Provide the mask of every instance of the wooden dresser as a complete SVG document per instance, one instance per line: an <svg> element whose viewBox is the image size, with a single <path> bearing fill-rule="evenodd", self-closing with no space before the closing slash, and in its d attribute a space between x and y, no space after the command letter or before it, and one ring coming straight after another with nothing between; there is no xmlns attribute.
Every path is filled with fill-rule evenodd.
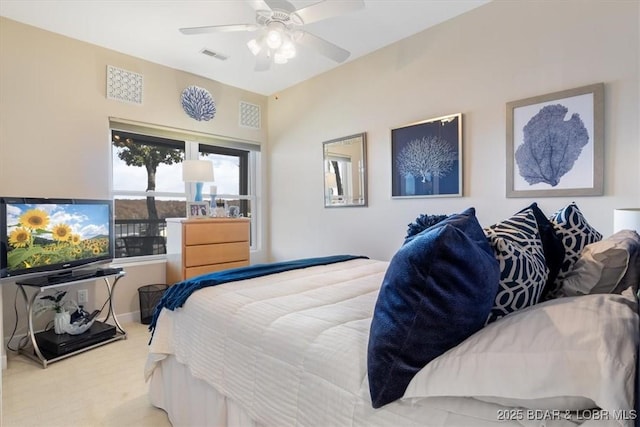
<svg viewBox="0 0 640 427"><path fill-rule="evenodd" d="M167 261L166 280L169 285L205 273L249 265L250 242L249 219L245 218L215 218L199 219L167 218Z"/></svg>

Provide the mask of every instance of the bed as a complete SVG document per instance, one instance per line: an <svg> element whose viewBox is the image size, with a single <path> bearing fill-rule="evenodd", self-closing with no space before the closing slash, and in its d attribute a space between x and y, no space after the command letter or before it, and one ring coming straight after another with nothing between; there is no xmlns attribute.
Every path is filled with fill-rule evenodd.
<svg viewBox="0 0 640 427"><path fill-rule="evenodd" d="M580 240L582 248L571 247L557 227L569 224L575 229L575 215L582 215L572 204L548 220L573 261L563 266L543 259L540 275L531 274L536 284L523 289L524 278L513 279L514 267L532 272L534 267L503 258L508 254L526 258L512 246L525 240L549 255L542 242L544 220L535 218L535 205L496 225L480 228L472 208L415 231L389 262L354 256L320 258L274 264L207 275L172 286L176 291L164 297L157 309L145 372L151 404L165 410L174 426L572 426L634 426L638 323L636 296L640 239L635 231L613 239L594 236ZM602 252L613 252L617 261L602 267ZM535 230L537 239L522 235L523 225ZM589 259L598 259L600 274L595 276ZM603 276L616 283L604 293ZM519 249L533 255L536 248L524 245ZM554 288L555 281L574 285ZM575 283L591 283L585 288Z"/></svg>

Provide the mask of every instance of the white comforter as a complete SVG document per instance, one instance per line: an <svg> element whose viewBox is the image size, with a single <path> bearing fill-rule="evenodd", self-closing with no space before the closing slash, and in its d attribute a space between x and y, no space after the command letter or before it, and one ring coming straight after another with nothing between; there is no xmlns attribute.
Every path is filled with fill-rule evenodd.
<svg viewBox="0 0 640 427"><path fill-rule="evenodd" d="M505 417L504 407L470 398L428 398L417 401L397 401L377 410L371 407L367 377L366 359L369 328L378 291L388 263L365 259L357 260L287 272L246 281L231 283L203 289L193 294L182 307L174 312L162 310L151 345L146 374L148 379L159 360L169 354L174 354L178 361L188 366L195 377L204 380L222 394L241 404L257 423L268 426L495 426L499 416ZM543 420L513 419L501 422L500 426L575 426L567 420Z"/></svg>

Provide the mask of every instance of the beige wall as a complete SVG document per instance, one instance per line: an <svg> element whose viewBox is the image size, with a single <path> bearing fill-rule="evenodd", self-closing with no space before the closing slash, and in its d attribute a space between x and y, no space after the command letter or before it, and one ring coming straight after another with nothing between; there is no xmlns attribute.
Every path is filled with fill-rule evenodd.
<svg viewBox="0 0 640 427"><path fill-rule="evenodd" d="M421 213L452 213L474 205L484 225L506 217L533 200L505 198L505 102L604 81L605 85L605 196L593 197L536 199L548 213L575 199L594 226L606 234L612 232L612 208L640 205L639 59L639 2L566 1L562 2L496 1L269 98L33 28L0 17L0 195L64 197L110 197L110 154L108 116L261 142L268 155L262 166L271 207L262 214L269 233L261 238L272 250L272 260L349 252L388 260L400 244L408 223ZM408 123L458 112L463 113L464 198L390 199L390 129ZM369 208L323 209L322 141L367 131L369 171ZM105 78L108 64L144 75L144 105L138 106L105 99ZM119 314L137 311L137 287L165 280L163 264L127 267L127 277L118 284L115 304ZM210 122L197 122L185 116L179 104L180 92L191 83L207 88L217 102L217 116ZM237 127L239 100L261 105L268 130L254 131ZM5 334L13 328L14 285L2 285ZM90 292L97 302L104 292L98 286Z"/></svg>
<svg viewBox="0 0 640 427"><path fill-rule="evenodd" d="M277 94L269 98L269 156L271 215L271 253L273 260L347 252L389 260L401 243L409 223L420 213L439 214L456 212L475 205L481 224L489 225L530 204L534 199L505 197L505 103L512 101L600 82L605 82L605 196L535 198L548 215L575 199L591 224L605 234L611 234L614 207L640 206L639 59L639 3L634 1L496 1ZM454 113L463 113L464 198L391 199L391 170L390 128ZM323 141L367 131L368 149L369 208L323 209L321 166Z"/></svg>
<svg viewBox="0 0 640 427"><path fill-rule="evenodd" d="M262 124L267 123L266 97L216 82L34 28L0 17L0 195L7 196L110 198L111 151L109 131L109 117L114 117L261 143L266 147L266 125L259 131L239 127L239 102L243 101L262 106ZM164 263L125 266L127 276L119 282L115 295L115 306L118 313L132 313L138 311L138 286L154 283L164 283ZM106 99L106 65L110 65L141 74L144 80L143 105L135 105ZM180 94L188 85L197 85L208 90L216 102L217 114L210 122L198 122L188 117L180 106ZM15 324L13 308L16 285L2 285L5 338ZM90 300L100 307L105 293L102 286L90 287ZM24 319L22 319L17 333L25 333Z"/></svg>

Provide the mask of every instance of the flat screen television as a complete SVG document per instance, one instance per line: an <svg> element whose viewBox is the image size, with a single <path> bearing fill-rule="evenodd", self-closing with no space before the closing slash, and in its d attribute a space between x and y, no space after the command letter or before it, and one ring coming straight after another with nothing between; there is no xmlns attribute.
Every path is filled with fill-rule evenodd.
<svg viewBox="0 0 640 427"><path fill-rule="evenodd" d="M21 280L33 277L50 278L52 282L62 280L66 277L72 277L82 267L112 262L114 254L113 200L28 198L0 197L0 281Z"/></svg>

